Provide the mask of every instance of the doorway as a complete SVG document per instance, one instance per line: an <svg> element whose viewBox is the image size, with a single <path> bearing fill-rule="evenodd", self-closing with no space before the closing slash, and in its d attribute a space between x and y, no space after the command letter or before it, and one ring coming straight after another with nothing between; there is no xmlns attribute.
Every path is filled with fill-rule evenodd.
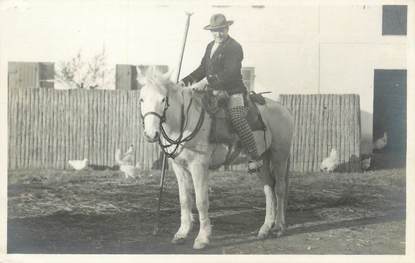
<svg viewBox="0 0 415 263"><path fill-rule="evenodd" d="M407 70L396 70L376 69L374 75L373 132L373 141L375 142L386 134L387 138L386 146L379 150L376 150L378 157L377 159L384 165L388 167L381 168L392 168L405 166L406 152L406 140L407 134L406 129L407 113L406 115L407 95Z"/></svg>

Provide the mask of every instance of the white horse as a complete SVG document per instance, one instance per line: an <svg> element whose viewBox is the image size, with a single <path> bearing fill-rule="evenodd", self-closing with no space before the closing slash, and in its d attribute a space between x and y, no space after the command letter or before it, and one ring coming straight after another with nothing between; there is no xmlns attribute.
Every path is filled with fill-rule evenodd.
<svg viewBox="0 0 415 263"><path fill-rule="evenodd" d="M194 202L191 194L192 180L194 188L200 226L199 232L194 242L193 249L203 249L208 245L211 234L211 226L208 211L209 206L208 191L208 168L214 158L215 145L209 143L209 135L211 123L211 118L207 115L203 119L203 110L199 96L195 94L188 88L181 88L169 80L170 74L162 74L149 70L145 77L139 72L137 80L143 85L140 94L140 107L144 125L144 136L148 142L158 142L167 150L175 151L177 156L170 161L178 182L181 211L181 224L171 243L182 243L187 237L193 226L192 209ZM266 213L265 220L258 233L258 238L266 238L272 231L276 231L278 235L282 235L286 227L285 214L287 203L288 177L289 156L293 130L293 119L290 113L280 104L267 98L265 105L259 107L269 140L269 146L267 150L262 156L264 163L259 176L263 181L266 200ZM178 141L183 141L178 148L173 143Z"/></svg>

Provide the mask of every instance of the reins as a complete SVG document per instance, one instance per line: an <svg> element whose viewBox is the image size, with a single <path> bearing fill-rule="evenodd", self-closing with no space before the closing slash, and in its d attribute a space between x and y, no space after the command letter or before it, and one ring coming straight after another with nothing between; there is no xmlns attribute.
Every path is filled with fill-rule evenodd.
<svg viewBox="0 0 415 263"><path fill-rule="evenodd" d="M191 106L193 102L193 98L192 96L186 110L186 115L184 109L184 102L181 106L180 131L179 135L177 139L172 139L167 133L163 125L167 120L166 113L169 107L169 100L167 95L166 98L166 103L162 114L152 111L148 112L143 115L141 113L141 117L144 125L144 120L146 116L150 115L154 115L160 119L159 126L161 133L158 139L158 142L165 155L173 159L179 154L179 146L183 146L182 144L189 141L193 139L199 131L204 121L205 115L205 110L202 106L198 121L194 130L188 135L184 138L184 132L188 123L189 117L189 111ZM171 152L167 149L171 147L175 147ZM163 142L164 139L167 142Z"/></svg>
<svg viewBox="0 0 415 263"><path fill-rule="evenodd" d="M188 135L184 138L184 132L187 125L187 120L184 111L184 106L182 103L181 108L181 114L180 131L179 138L175 139L170 138L164 129L163 124L166 120L165 115L164 118L160 118L160 127L161 135L159 138L159 144L164 153L169 157L173 159L181 152L178 151L180 145L193 139L199 131L204 121L205 115L205 111L202 106L202 109L198 121L194 130ZM187 118L188 116L190 107L193 101L192 97L187 108ZM166 149L170 147L175 147L171 152ZM162 139L166 139L167 143L163 144ZM186 118L186 123L184 122Z"/></svg>

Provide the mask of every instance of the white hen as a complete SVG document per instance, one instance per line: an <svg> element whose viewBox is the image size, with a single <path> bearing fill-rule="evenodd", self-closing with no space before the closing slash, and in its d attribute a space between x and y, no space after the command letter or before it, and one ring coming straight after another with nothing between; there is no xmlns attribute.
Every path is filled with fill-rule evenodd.
<svg viewBox="0 0 415 263"><path fill-rule="evenodd" d="M320 166L320 170L324 172L331 172L335 170L339 164L338 155L336 149L333 148L330 153L329 157L325 158L322 162Z"/></svg>
<svg viewBox="0 0 415 263"><path fill-rule="evenodd" d="M140 175L139 170L140 172L140 164L138 163L137 162L136 166L130 165L120 165L120 169L123 173L124 172L126 178L130 178L128 177L134 178Z"/></svg>
<svg viewBox="0 0 415 263"><path fill-rule="evenodd" d="M380 138L375 141L373 147L374 149L379 150L383 149L387 144L387 134L385 131L383 137Z"/></svg>
<svg viewBox="0 0 415 263"><path fill-rule="evenodd" d="M120 165L120 170L124 173L126 178L132 177L133 178L139 175L140 165L138 162L134 167L134 146L130 145L128 149L122 156L121 151L122 150L118 149L116 150L115 157L116 163Z"/></svg>
<svg viewBox="0 0 415 263"><path fill-rule="evenodd" d="M366 171L370 169L372 165L372 155L370 154L362 154L361 157L361 167L362 171Z"/></svg>
<svg viewBox="0 0 415 263"><path fill-rule="evenodd" d="M120 165L129 165L134 166L134 146L132 145L130 145L127 151L123 154L121 154L121 150L119 149L116 150L115 157L116 163Z"/></svg>
<svg viewBox="0 0 415 263"><path fill-rule="evenodd" d="M68 162L71 167L76 170L81 170L88 166L88 160L86 159L82 160L69 160Z"/></svg>

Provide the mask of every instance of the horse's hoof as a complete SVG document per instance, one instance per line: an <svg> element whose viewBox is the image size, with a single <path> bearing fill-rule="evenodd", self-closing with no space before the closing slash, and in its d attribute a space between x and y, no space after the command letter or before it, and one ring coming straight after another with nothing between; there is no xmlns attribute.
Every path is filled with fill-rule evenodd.
<svg viewBox="0 0 415 263"><path fill-rule="evenodd" d="M272 229L272 232L277 236L275 237L280 237L284 235L285 233L285 229L286 231L285 227L281 226L277 227L278 226L274 226Z"/></svg>
<svg viewBox="0 0 415 263"><path fill-rule="evenodd" d="M258 232L257 239L261 240L265 239L269 236L270 232L270 231L272 228L272 226L269 226L264 224L260 229Z"/></svg>
<svg viewBox="0 0 415 263"><path fill-rule="evenodd" d="M193 249L197 249L198 250L206 248L209 244L209 242L207 241L203 242L199 241L195 241L193 247Z"/></svg>
<svg viewBox="0 0 415 263"><path fill-rule="evenodd" d="M285 232L282 230L280 230L276 232L276 235L278 238L284 235Z"/></svg>
<svg viewBox="0 0 415 263"><path fill-rule="evenodd" d="M186 238L182 237L174 237L171 241L172 244L184 244L186 240Z"/></svg>
<svg viewBox="0 0 415 263"><path fill-rule="evenodd" d="M257 237L258 240L262 240L266 239L269 235L269 233L261 231L259 231Z"/></svg>

